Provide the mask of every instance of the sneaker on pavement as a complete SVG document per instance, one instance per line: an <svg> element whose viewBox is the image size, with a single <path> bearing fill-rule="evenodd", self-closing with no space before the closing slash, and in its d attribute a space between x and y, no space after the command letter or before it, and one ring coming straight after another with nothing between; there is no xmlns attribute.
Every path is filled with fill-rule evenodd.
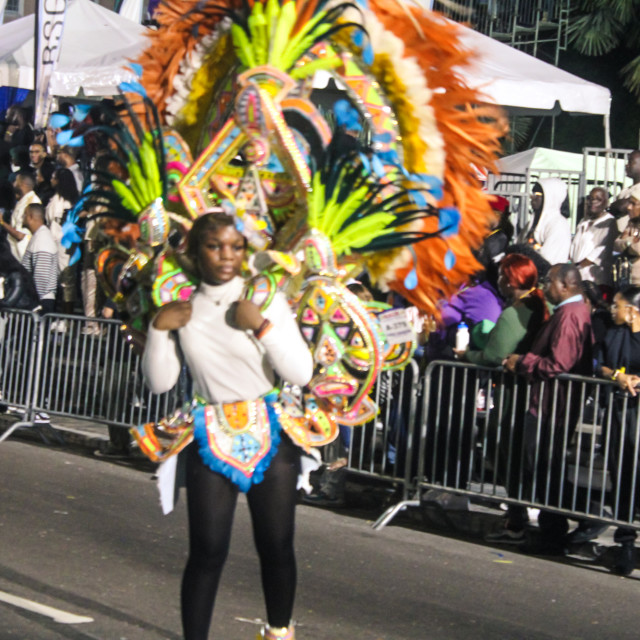
<svg viewBox="0 0 640 640"><path fill-rule="evenodd" d="M321 506L337 507L341 507L345 505L345 500L338 497L332 497L322 491L318 493L306 495L302 498L303 503Z"/></svg>
<svg viewBox="0 0 640 640"><path fill-rule="evenodd" d="M512 544L516 545L523 544L526 539L524 529L518 530L514 530L504 527L496 532L485 534L484 540L488 542L503 544Z"/></svg>
<svg viewBox="0 0 640 640"><path fill-rule="evenodd" d="M34 415L34 421L33 419L34 424L48 424L51 422L49 414L48 414L44 412L36 412Z"/></svg>
<svg viewBox="0 0 640 640"><path fill-rule="evenodd" d="M567 543L572 544L582 544L597 538L608 529L610 525L607 523L585 520L584 520L579 523L578 527L568 534L567 539Z"/></svg>

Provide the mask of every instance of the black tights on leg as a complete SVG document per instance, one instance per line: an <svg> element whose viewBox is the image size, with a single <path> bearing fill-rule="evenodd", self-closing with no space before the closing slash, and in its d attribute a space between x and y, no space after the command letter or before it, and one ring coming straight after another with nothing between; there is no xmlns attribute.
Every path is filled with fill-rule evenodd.
<svg viewBox="0 0 640 640"><path fill-rule="evenodd" d="M222 571L229 549L230 538L238 492L237 487L224 477L205 466L197 451L197 445L191 444L187 452L187 499L189 526L189 557L183 576L181 595L182 622L185 640L207 640L217 589Z"/></svg>
<svg viewBox="0 0 640 640"><path fill-rule="evenodd" d="M278 453L268 469L262 482L253 486L247 495L252 518L254 538L260 560L262 583L269 625L273 627L287 627L290 622L294 604L297 574L294 547L295 509L297 498L296 484L300 468L300 450L283 434Z"/></svg>
<svg viewBox="0 0 640 640"><path fill-rule="evenodd" d="M231 532L238 491L237 487L221 475L212 471L202 463L195 444L187 450L187 492L189 527L189 557L183 577L181 598L183 627L185 640L206 640L209 628L219 581L229 548ZM252 518L255 543L260 558L262 579L269 625L276 627L287 627L290 621L295 594L296 568L293 543L297 477L299 472L299 451L284 434L279 449L261 483L253 486L247 495Z"/></svg>

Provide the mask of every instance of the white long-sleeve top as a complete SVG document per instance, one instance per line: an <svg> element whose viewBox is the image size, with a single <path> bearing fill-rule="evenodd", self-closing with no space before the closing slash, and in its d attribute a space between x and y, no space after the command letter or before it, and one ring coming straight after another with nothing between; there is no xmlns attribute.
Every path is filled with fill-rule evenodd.
<svg viewBox="0 0 640 640"><path fill-rule="evenodd" d="M300 332L284 295L278 292L263 315L273 323L272 328L258 341L250 332L232 328L226 319L230 306L241 297L244 286L243 278L236 277L227 283L216 286L201 284L191 301L193 309L190 321L178 331L179 344L194 381L194 390L210 403L224 403L255 399L271 390L275 382L274 369L285 381L302 386L308 383L312 376L313 362L310 351ZM178 379L181 366L176 340L170 332L156 329L150 326L142 362L143 373L148 387L155 393L162 393L172 388Z"/></svg>
<svg viewBox="0 0 640 640"><path fill-rule="evenodd" d="M71 209L72 204L57 193L52 196L47 205L45 211L45 215L47 223L52 233L58 247L58 260L60 271L64 270L69 264L70 260L70 256L61 244L61 240L63 235L62 230L62 222L65 211Z"/></svg>
<svg viewBox="0 0 640 640"><path fill-rule="evenodd" d="M25 234L22 240L17 240L9 235L8 238L12 254L21 262L32 234L24 227L24 216L26 208L29 204L36 203L41 203L41 201L34 191L30 191L19 199L13 210L10 223L12 227Z"/></svg>

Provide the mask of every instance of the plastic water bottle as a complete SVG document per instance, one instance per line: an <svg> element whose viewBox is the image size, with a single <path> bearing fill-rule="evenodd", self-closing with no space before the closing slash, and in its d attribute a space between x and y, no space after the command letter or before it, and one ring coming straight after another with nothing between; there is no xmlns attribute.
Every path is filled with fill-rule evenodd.
<svg viewBox="0 0 640 640"><path fill-rule="evenodd" d="M470 337L469 328L467 324L462 321L458 326L456 334L455 345L456 350L463 351L467 349L469 345Z"/></svg>

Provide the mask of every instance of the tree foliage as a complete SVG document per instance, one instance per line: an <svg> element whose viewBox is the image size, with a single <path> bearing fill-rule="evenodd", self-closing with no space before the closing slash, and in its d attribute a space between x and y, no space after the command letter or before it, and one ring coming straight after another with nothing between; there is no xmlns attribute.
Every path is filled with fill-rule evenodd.
<svg viewBox="0 0 640 640"><path fill-rule="evenodd" d="M575 48L581 53L592 56L598 56L609 52L618 47L623 46L628 49L630 60L620 70L624 85L640 99L640 30L637 26L640 22L640 0L578 0L577 5L573 8L569 31L569 38Z"/></svg>

